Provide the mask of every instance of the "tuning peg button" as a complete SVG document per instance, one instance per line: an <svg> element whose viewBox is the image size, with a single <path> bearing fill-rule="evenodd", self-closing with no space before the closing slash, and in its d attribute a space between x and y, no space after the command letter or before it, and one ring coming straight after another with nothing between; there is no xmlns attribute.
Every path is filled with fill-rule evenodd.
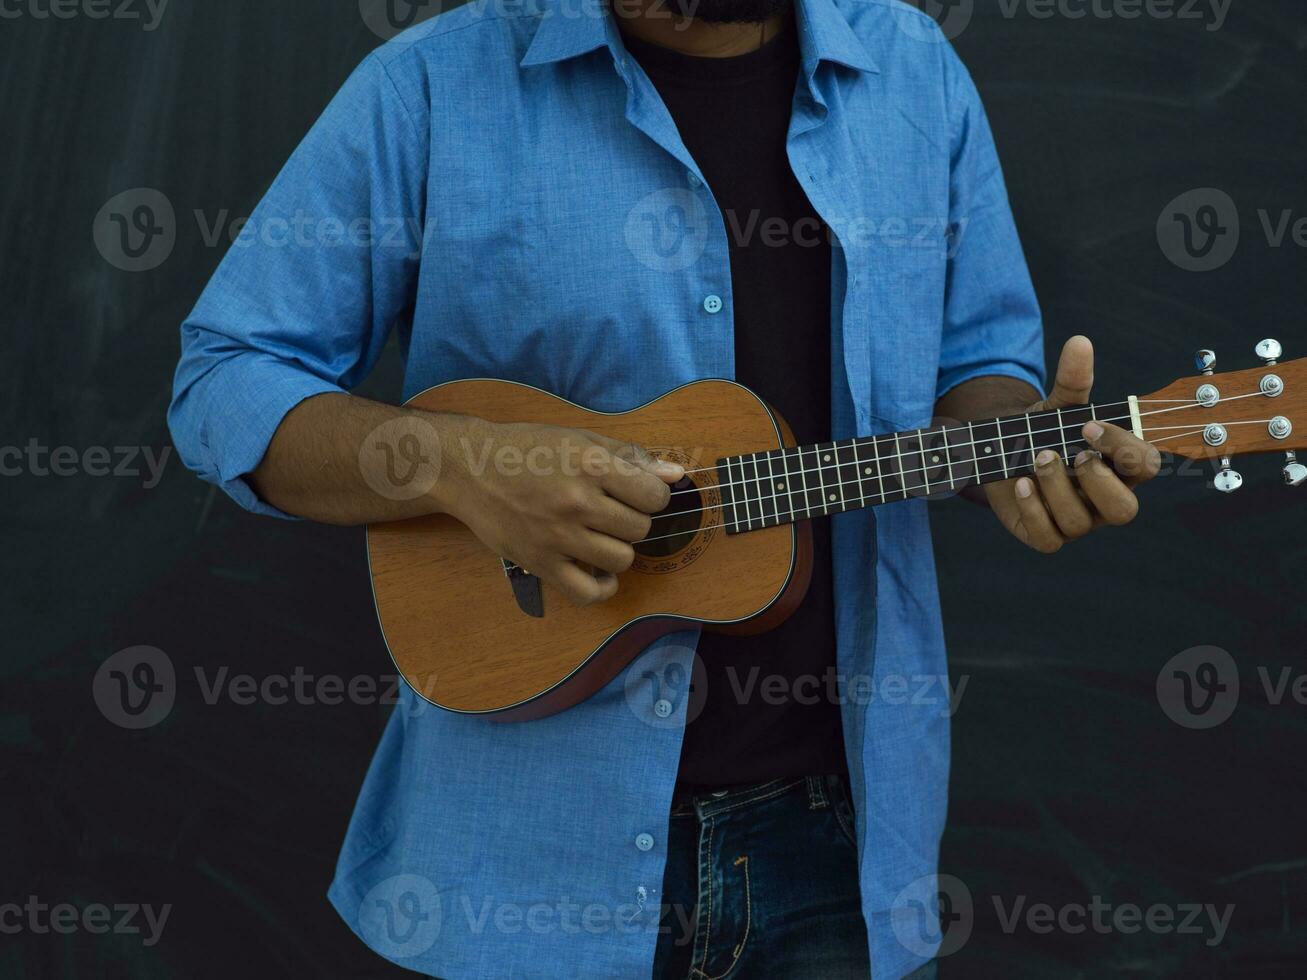
<svg viewBox="0 0 1307 980"><path fill-rule="evenodd" d="M1243 481L1241 474L1231 468L1231 458L1227 456L1221 458L1221 468L1214 479L1214 485L1217 490L1224 493L1231 493L1242 487Z"/></svg>
<svg viewBox="0 0 1307 980"><path fill-rule="evenodd" d="M1268 365L1275 365L1282 355L1282 346L1278 341L1272 338L1267 338L1258 343L1255 348L1255 353Z"/></svg>
<svg viewBox="0 0 1307 980"><path fill-rule="evenodd" d="M1203 349L1196 352L1194 356L1194 360L1196 367L1203 375L1208 376L1213 374L1216 361L1216 355L1213 350Z"/></svg>
<svg viewBox="0 0 1307 980"><path fill-rule="evenodd" d="M1243 481L1241 474L1231 469L1226 469L1218 473L1214 480L1214 485L1217 490L1224 493L1231 493L1241 488Z"/></svg>
<svg viewBox="0 0 1307 980"><path fill-rule="evenodd" d="M1286 485L1295 487L1307 482L1307 466L1297 462L1296 451L1286 451L1287 464L1282 471Z"/></svg>

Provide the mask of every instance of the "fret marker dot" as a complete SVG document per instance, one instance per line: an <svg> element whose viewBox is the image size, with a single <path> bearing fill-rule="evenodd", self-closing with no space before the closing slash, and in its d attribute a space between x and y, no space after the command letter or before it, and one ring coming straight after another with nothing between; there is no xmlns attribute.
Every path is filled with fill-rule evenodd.
<svg viewBox="0 0 1307 980"><path fill-rule="evenodd" d="M784 483L777 483L775 488L779 491L784 490Z"/></svg>
<svg viewBox="0 0 1307 980"><path fill-rule="evenodd" d="M871 475L873 470L869 467L864 469L864 474L867 475Z"/></svg>
<svg viewBox="0 0 1307 980"><path fill-rule="evenodd" d="M992 447L986 446L984 450L986 454L988 454L992 453Z"/></svg>
<svg viewBox="0 0 1307 980"><path fill-rule="evenodd" d="M833 502L836 500L836 495L832 493L832 494L829 495L829 500Z"/></svg>
<svg viewBox="0 0 1307 980"><path fill-rule="evenodd" d="M827 454L823 456L823 461L828 462L830 462L831 458L832 457L828 454Z"/></svg>
<svg viewBox="0 0 1307 980"><path fill-rule="evenodd" d="M934 463L938 463L939 461L939 457L937 456L932 456L932 462Z"/></svg>

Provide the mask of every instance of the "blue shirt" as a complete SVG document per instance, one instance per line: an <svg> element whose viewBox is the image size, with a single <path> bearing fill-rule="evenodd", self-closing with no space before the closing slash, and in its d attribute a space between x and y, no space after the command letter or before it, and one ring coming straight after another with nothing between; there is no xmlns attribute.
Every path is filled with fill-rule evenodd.
<svg viewBox="0 0 1307 980"><path fill-rule="evenodd" d="M305 397L358 385L396 330L407 364L403 396L470 375L524 381L601 411L626 410L696 378L733 376L733 310L726 230L718 208L657 94L597 0L475 2L418 25L369 56L346 83L275 181L185 323L169 423L182 459L249 509L275 514L245 482L285 414ZM585 703L545 720L509 725L440 711L406 691L387 728L361 792L329 894L341 915L379 954L439 977L648 977L652 966L669 809L687 704L682 686L698 635L690 630L658 641L629 669ZM837 237L832 273L833 439L924 426L939 395L974 376L1002 374L1043 386L1041 324L988 126L973 83L931 20L892 0L798 0L801 66L787 147L801 187ZM945 815L949 749L945 654L925 502L909 501L832 518L838 667L845 680L842 714L857 819L861 892L876 977L900 977L932 955L935 934L915 917L930 898Z"/></svg>

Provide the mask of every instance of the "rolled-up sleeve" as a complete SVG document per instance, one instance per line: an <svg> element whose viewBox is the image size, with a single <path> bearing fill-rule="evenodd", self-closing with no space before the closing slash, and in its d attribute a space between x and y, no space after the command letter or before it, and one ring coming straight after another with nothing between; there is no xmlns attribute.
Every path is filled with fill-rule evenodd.
<svg viewBox="0 0 1307 980"><path fill-rule="evenodd" d="M969 74L948 45L942 45L946 51L946 84L952 137L949 217L951 238L943 329L936 398L971 378L1002 374L1024 380L1043 392L1045 374L1041 315L1012 215L996 148L982 102Z"/></svg>
<svg viewBox="0 0 1307 980"><path fill-rule="evenodd" d="M293 154L235 240L181 330L181 353L167 420L180 458L203 478L218 485L243 506L256 512L286 516L258 498L244 477L258 466L284 416L304 399L321 393L345 391L359 383L374 366L395 323L412 311L423 236L428 158L426 102L397 82L375 54L358 67Z"/></svg>

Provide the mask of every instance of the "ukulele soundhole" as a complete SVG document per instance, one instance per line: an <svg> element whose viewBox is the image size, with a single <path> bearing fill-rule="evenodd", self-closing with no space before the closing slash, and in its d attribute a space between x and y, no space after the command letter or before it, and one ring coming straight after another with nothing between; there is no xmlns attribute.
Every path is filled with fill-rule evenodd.
<svg viewBox="0 0 1307 980"><path fill-rule="evenodd" d="M652 559L666 558L684 550L692 544L703 525L706 512L703 493L687 476L672 487L672 494L667 508L653 516L651 528L645 541L635 544L634 548L638 555Z"/></svg>

